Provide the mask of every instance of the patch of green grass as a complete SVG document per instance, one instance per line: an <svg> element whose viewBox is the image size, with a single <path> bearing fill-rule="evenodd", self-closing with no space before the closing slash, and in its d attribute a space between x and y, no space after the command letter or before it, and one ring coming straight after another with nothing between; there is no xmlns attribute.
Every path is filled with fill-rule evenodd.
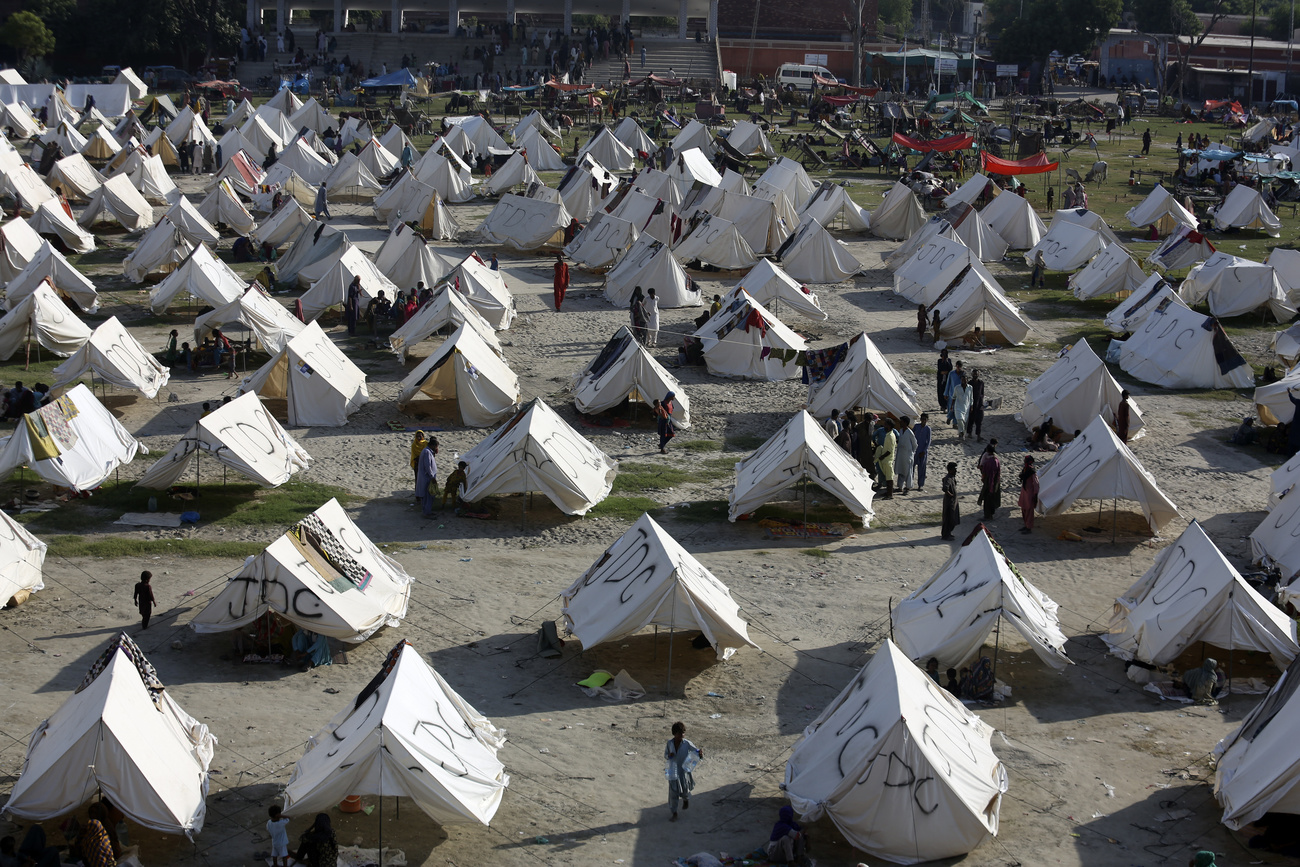
<svg viewBox="0 0 1300 867"><path fill-rule="evenodd" d="M663 507L660 503L645 497L631 497L609 496L586 513L591 517L610 517L617 518L631 522L637 520L644 512L653 512Z"/></svg>
<svg viewBox="0 0 1300 867"><path fill-rule="evenodd" d="M726 521L729 509L729 503L724 500L704 500L677 507L666 513L671 515L680 521L695 523L706 523L718 521Z"/></svg>
<svg viewBox="0 0 1300 867"><path fill-rule="evenodd" d="M813 498L826 498L830 496L819 489L809 490L809 503L806 513L808 523L840 523L857 524L861 521L838 501L822 499L818 505L813 505ZM758 508L752 515L753 521L768 518L791 522L803 523L805 514L802 500L794 502L768 503Z"/></svg>
<svg viewBox="0 0 1300 867"><path fill-rule="evenodd" d="M1189 392L1185 396L1198 400L1207 401L1228 402L1238 400L1241 396L1236 392L1229 389L1220 389L1216 390Z"/></svg>
<svg viewBox="0 0 1300 867"><path fill-rule="evenodd" d="M694 478L694 474L674 466L625 461L620 463L618 474L613 482L613 493L630 493L657 490L664 490L684 483Z"/></svg>
<svg viewBox="0 0 1300 867"><path fill-rule="evenodd" d="M157 497L160 511L199 511L204 525L233 526L288 526L294 524L332 498L346 505L353 497L346 489L314 482L293 480L275 489L267 490L249 483L202 484L200 497L190 500L171 498L160 492L135 487L133 482L107 483L89 499L71 501L52 511L21 516L36 531L93 531L95 524L111 522L125 512L146 510L150 496ZM217 469L211 466L209 471L215 474Z"/></svg>
<svg viewBox="0 0 1300 867"><path fill-rule="evenodd" d="M701 440L689 440L678 444L678 447L690 453L695 453L721 451L722 447L722 443L715 440Z"/></svg>
<svg viewBox="0 0 1300 867"><path fill-rule="evenodd" d="M762 445L768 438L756 435L737 435L725 437L726 446L731 449L741 451L753 451Z"/></svg>
<svg viewBox="0 0 1300 867"><path fill-rule="evenodd" d="M829 559L833 556L831 553L819 548L809 548L807 549L800 549L799 553L815 558L822 559Z"/></svg>
<svg viewBox="0 0 1300 867"><path fill-rule="evenodd" d="M203 558L241 559L260 553L265 547L265 543L255 542L211 541L193 539L159 540L115 539L93 540L74 535L61 535L45 539L49 553L67 558L88 557L108 559L163 555Z"/></svg>

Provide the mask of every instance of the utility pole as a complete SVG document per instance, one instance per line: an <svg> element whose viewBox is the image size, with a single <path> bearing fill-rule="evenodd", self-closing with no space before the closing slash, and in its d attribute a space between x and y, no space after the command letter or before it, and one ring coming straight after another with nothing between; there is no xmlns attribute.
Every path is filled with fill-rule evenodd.
<svg viewBox="0 0 1300 867"><path fill-rule="evenodd" d="M1286 92L1290 93L1290 79L1292 66L1293 44L1293 38L1295 27L1295 0L1291 0L1290 5L1290 27L1288 31L1287 65L1286 78L1284 81L1283 88Z"/></svg>
<svg viewBox="0 0 1300 867"><path fill-rule="evenodd" d="M1251 106L1253 102L1253 71L1255 40L1256 22L1256 12L1257 0L1252 0L1251 23L1250 43L1246 103L1247 114L1249 114Z"/></svg>

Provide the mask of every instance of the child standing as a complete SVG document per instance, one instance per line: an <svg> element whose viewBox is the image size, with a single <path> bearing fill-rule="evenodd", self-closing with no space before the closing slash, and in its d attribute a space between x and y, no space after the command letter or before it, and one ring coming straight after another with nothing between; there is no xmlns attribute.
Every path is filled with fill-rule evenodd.
<svg viewBox="0 0 1300 867"><path fill-rule="evenodd" d="M140 580L135 586L133 592L133 600L137 605L142 621L142 630L147 629L150 619L152 610L156 602L151 586L152 573L148 571L142 571Z"/></svg>
<svg viewBox="0 0 1300 867"><path fill-rule="evenodd" d="M271 840L271 861L272 867L280 867L282 861L285 867L289 865L288 839L287 828L290 820L286 817L282 817L282 808L278 805L273 805L268 808L269 819L266 824L266 828Z"/></svg>

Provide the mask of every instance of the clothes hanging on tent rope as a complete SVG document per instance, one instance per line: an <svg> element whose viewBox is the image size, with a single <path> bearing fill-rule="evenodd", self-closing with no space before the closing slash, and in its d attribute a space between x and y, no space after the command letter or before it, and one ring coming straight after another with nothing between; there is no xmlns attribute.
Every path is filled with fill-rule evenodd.
<svg viewBox="0 0 1300 867"><path fill-rule="evenodd" d="M145 687L154 703L158 704L160 698L164 691L164 687L157 675L156 670L129 636L122 634L99 656L73 694L81 692L91 685L113 659L117 650L121 649L137 670Z"/></svg>
<svg viewBox="0 0 1300 867"><path fill-rule="evenodd" d="M66 452L75 447L78 441L78 435L70 428L69 421L77 415L75 406L70 399L64 397L55 402L37 409L50 435L58 445L61 451Z"/></svg>
<svg viewBox="0 0 1300 867"><path fill-rule="evenodd" d="M313 514L306 517L295 526L293 533L300 541L315 548L326 560L333 567L357 589L364 590L368 587L372 579L372 573L355 560L319 517Z"/></svg>
<svg viewBox="0 0 1300 867"><path fill-rule="evenodd" d="M57 444L50 434L38 411L24 415L24 426L33 459L37 461L57 458L62 452Z"/></svg>
<svg viewBox="0 0 1300 867"><path fill-rule="evenodd" d="M825 381L834 371L838 364L846 358L850 344L846 342L837 346L821 349L807 349L803 362L796 359L796 363L804 365L802 380L804 384L819 384Z"/></svg>

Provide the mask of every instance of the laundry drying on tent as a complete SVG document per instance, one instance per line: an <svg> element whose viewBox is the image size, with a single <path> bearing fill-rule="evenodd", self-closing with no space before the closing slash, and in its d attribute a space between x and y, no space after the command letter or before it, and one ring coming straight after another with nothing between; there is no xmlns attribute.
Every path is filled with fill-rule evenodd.
<svg viewBox="0 0 1300 867"><path fill-rule="evenodd" d="M833 409L845 411L856 408L918 420L920 413L916 400L917 393L893 367L866 333L862 332L839 346L810 351L803 379L809 386L808 412L817 418L829 417Z"/></svg>
<svg viewBox="0 0 1300 867"><path fill-rule="evenodd" d="M796 359L807 347L805 340L789 328L743 290L730 292L721 308L694 333L693 339L699 341L704 361L710 373L721 376L772 381L781 381L797 374Z"/></svg>

